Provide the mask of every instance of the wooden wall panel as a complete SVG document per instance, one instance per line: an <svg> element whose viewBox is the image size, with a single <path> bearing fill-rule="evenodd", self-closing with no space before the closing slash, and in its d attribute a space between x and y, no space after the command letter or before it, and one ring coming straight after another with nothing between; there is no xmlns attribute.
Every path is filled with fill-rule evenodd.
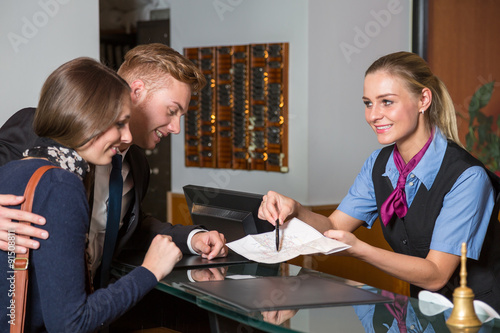
<svg viewBox="0 0 500 333"><path fill-rule="evenodd" d="M175 193L171 192L167 192L167 221L175 225L177 224L188 225L193 225L192 221L184 194Z"/></svg>
<svg viewBox="0 0 500 333"><path fill-rule="evenodd" d="M464 144L468 126L468 108L471 98L476 90L482 85L493 80L497 81L491 101L483 110L487 115L500 114L500 108L500 63L499 59L500 49L500 43L498 37L500 33L500 1L494 0L431 0L429 4L428 55L428 61L433 71L446 85L454 102L458 115L459 131L462 142Z"/></svg>

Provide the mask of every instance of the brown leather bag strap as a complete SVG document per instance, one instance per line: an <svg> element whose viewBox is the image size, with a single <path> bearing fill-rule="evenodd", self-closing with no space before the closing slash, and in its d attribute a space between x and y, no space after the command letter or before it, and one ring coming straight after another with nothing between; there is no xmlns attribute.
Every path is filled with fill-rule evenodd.
<svg viewBox="0 0 500 333"><path fill-rule="evenodd" d="M28 279L29 250L28 248L25 254L17 254L13 266L15 282L15 290L11 300L14 310L14 318L11 317L10 333L20 333L24 332L24 325L25 319ZM34 172L27 185L24 194L25 200L21 207L21 210L31 212L33 203L35 190L38 183L42 176L47 170L58 167L51 165L47 165L41 167ZM30 223L25 221L19 221L19 223L30 225Z"/></svg>

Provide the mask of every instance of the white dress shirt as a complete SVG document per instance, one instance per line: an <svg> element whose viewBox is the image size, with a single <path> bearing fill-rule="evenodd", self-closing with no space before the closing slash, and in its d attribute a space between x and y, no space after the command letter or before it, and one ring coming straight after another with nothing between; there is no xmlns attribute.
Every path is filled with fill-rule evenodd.
<svg viewBox="0 0 500 333"><path fill-rule="evenodd" d="M96 165L95 170L94 195L91 221L89 235L89 241L87 249L89 264L92 276L95 276L95 273L101 262L105 237L107 217L107 211L109 196L109 180L112 164L102 166ZM133 178L130 172L130 166L124 158L128 149L122 153L123 162L122 165L122 176L124 180L123 187L121 212L120 223L120 228L123 224L123 218L128 210L134 196L133 187L134 187ZM191 248L191 240L194 234L206 230L200 229L194 229L189 235L187 241L188 247L192 254L198 254Z"/></svg>
<svg viewBox="0 0 500 333"><path fill-rule="evenodd" d="M102 166L98 165L95 168L94 194L89 235L89 243L87 249L92 277L94 275L101 262L103 251L106 227L109 195L109 179L112 167L111 164ZM123 224L122 219L127 211L133 197L133 182L130 172L130 167L128 163L122 162L122 176L124 180L123 186L122 199L120 222L120 228Z"/></svg>

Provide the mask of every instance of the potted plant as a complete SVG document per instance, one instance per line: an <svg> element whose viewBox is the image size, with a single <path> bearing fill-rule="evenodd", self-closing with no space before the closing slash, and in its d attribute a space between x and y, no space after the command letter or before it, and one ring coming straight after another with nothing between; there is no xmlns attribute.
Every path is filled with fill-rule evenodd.
<svg viewBox="0 0 500 333"><path fill-rule="evenodd" d="M500 176L500 116L487 116L480 110L488 104L494 89L495 82L493 81L483 85L477 90L473 96L469 106L469 130L466 136L466 148L490 170Z"/></svg>

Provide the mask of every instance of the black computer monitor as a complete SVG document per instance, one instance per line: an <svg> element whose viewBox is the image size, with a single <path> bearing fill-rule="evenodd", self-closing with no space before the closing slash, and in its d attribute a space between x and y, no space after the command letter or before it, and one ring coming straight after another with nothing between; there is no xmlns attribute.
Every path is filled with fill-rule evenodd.
<svg viewBox="0 0 500 333"><path fill-rule="evenodd" d="M193 224L204 226L207 230L216 230L224 234L228 243L250 234L256 234L274 230L274 226L268 222L258 218L258 210L262 200L262 195L215 188L192 185L187 185L183 187L185 196L191 216Z"/></svg>

